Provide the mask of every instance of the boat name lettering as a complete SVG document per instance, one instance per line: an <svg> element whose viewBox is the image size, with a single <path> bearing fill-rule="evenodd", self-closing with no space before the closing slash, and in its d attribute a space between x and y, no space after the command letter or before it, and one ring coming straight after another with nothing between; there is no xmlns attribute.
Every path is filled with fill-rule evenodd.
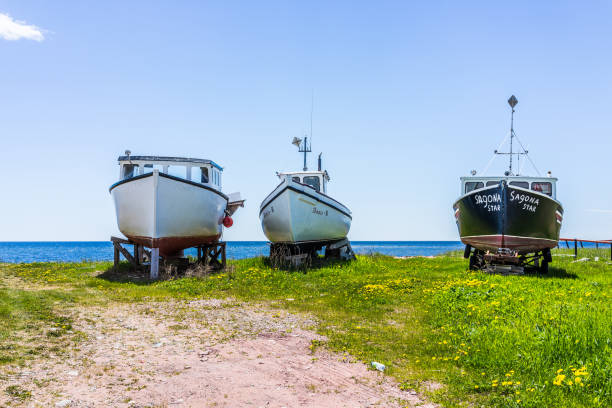
<svg viewBox="0 0 612 408"><path fill-rule="evenodd" d="M501 196L498 192L497 194L479 195L475 195L476 204L480 205L487 206L487 204L496 203L500 203L501 201Z"/></svg>
<svg viewBox="0 0 612 408"><path fill-rule="evenodd" d="M312 211L312 213L319 215L323 215L328 216L328 210L317 210L317 209L315 206Z"/></svg>
<svg viewBox="0 0 612 408"><path fill-rule="evenodd" d="M498 193L494 194L483 194L475 196L476 204L481 206L489 212L497 212L501 211L501 195Z"/></svg>
<svg viewBox="0 0 612 408"><path fill-rule="evenodd" d="M510 191L510 201L519 203L517 204L522 204L522 209L528 211L532 212L536 212L536 210L539 204L539 198L527 194L519 193L514 191Z"/></svg>

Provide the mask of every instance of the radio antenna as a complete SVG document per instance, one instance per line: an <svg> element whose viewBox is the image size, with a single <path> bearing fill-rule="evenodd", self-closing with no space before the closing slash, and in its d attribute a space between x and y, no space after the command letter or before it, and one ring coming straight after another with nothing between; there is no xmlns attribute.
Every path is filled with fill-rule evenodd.
<svg viewBox="0 0 612 408"><path fill-rule="evenodd" d="M314 90L313 88L311 95L311 103L310 122L310 136L312 142L313 132L313 119L314 101Z"/></svg>

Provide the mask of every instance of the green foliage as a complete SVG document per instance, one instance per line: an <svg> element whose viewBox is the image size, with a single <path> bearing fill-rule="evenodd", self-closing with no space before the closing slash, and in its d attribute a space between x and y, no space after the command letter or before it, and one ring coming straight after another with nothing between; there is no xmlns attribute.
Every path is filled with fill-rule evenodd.
<svg viewBox="0 0 612 408"><path fill-rule="evenodd" d="M31 396L31 392L20 387L16 385L11 385L6 388L5 391L6 394L11 397L22 401L29 399Z"/></svg>
<svg viewBox="0 0 612 408"><path fill-rule="evenodd" d="M317 330L328 338L327 348L349 353L367 363L378 361L388 366L386 372L396 378L404 389L417 388L427 392L432 381L444 384L438 391L428 391L433 399L447 406L459 406L467 403L477 406L518 407L612 406L612 311L610 305L612 274L608 249L579 251L579 258L600 256L600 261L575 262L570 250L557 250L548 275L501 276L467 271L467 261L457 254L435 258L396 259L382 256L360 256L355 262L331 264L305 272L289 272L268 267L264 258L231 261L228 271L201 278L188 278L157 282L118 280L97 272L111 267L108 263L0 265L0 277L9 276L56 288L42 295L43 303L62 296L60 308L72 302L84 304L113 301L124 302L180 298L229 297L311 315L318 320ZM0 322L16 318L13 310L0 300ZM35 313L25 319L47 318ZM2 337L0 345L5 345L7 337Z"/></svg>

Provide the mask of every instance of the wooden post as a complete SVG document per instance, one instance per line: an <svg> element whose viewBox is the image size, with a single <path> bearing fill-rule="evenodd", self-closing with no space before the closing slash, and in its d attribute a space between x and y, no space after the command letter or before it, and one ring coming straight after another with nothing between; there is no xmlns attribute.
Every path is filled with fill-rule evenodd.
<svg viewBox="0 0 612 408"><path fill-rule="evenodd" d="M574 243L575 257L577 260L577 252L578 254L577 247L578 249L577 245L577 241L575 238Z"/></svg>
<svg viewBox="0 0 612 408"><path fill-rule="evenodd" d="M113 242L114 254L114 268L117 269L119 265L120 261L120 253L118 247L117 249L117 244Z"/></svg>
<svg viewBox="0 0 612 408"><path fill-rule="evenodd" d="M154 280L158 279L159 271L159 248L152 248L151 251L151 260L150 279Z"/></svg>
<svg viewBox="0 0 612 408"><path fill-rule="evenodd" d="M134 244L133 247L133 253L136 265L139 265L140 263L139 249L139 245L138 244Z"/></svg>
<svg viewBox="0 0 612 408"><path fill-rule="evenodd" d="M222 244L221 251L222 249L222 268L225 269L226 265L226 245L224 241Z"/></svg>

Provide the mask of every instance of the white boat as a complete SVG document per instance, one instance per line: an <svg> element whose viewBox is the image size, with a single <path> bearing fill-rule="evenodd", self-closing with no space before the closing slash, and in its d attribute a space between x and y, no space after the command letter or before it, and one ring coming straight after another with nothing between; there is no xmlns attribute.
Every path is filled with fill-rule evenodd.
<svg viewBox="0 0 612 408"><path fill-rule="evenodd" d="M351 212L346 206L327 195L327 185L330 179L328 173L321 169L321 158L319 154L319 166L317 171L308 171L306 164L306 153L311 151L306 137L303 144L301 139L295 138L293 143L298 147L300 152L304 152L304 169L300 172L281 172L277 174L281 182L263 201L260 207L260 219L264 233L271 243L297 244L308 243L322 243L346 238L349 231L352 219Z"/></svg>
<svg viewBox="0 0 612 408"><path fill-rule="evenodd" d="M152 248L157 248L161 256L173 256L180 255L182 250L191 247L215 243L221 238L224 225L229 227L233 223L231 216L237 208L244 205L238 193L227 195L222 192L222 167L210 160L190 158L150 156L131 156L127 150L125 155L118 158L120 169L120 181L112 185L109 190L114 200L118 226L121 233L134 242Z"/></svg>

